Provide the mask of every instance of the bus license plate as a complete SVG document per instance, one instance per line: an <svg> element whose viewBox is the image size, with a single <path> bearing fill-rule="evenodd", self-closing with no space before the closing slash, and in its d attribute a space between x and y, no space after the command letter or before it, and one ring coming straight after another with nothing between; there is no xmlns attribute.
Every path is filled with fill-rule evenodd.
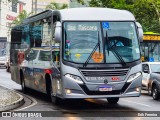
<svg viewBox="0 0 160 120"><path fill-rule="evenodd" d="M112 87L110 86L101 86L100 88L99 86L99 91L112 91Z"/></svg>

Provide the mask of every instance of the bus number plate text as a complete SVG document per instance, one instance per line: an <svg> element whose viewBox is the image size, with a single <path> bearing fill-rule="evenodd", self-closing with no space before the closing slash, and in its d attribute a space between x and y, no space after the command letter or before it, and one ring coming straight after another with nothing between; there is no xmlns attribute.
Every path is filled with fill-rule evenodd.
<svg viewBox="0 0 160 120"><path fill-rule="evenodd" d="M110 86L101 86L100 88L99 86L99 91L112 91L112 87Z"/></svg>

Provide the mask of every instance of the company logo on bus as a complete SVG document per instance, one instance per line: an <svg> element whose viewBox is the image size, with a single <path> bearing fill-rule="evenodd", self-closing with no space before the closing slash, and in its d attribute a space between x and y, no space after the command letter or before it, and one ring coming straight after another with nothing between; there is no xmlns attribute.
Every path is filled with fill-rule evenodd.
<svg viewBox="0 0 160 120"><path fill-rule="evenodd" d="M119 81L121 79L118 77L112 77L112 79L111 77L112 81Z"/></svg>

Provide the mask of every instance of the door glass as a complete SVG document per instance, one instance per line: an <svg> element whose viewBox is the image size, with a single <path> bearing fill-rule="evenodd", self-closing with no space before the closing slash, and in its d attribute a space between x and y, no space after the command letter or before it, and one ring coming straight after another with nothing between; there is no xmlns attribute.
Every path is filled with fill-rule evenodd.
<svg viewBox="0 0 160 120"><path fill-rule="evenodd" d="M31 50L28 57L29 57L29 61L34 60L36 59L38 51L36 50Z"/></svg>
<svg viewBox="0 0 160 120"><path fill-rule="evenodd" d="M53 58L52 59L54 64L58 67L59 67L60 56L60 52L58 51L52 51L52 56Z"/></svg>

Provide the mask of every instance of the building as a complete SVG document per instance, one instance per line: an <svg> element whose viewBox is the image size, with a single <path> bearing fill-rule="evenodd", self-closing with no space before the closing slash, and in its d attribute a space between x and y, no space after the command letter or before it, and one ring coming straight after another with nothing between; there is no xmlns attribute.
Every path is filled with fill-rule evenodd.
<svg viewBox="0 0 160 120"><path fill-rule="evenodd" d="M41 12L45 10L47 5L48 5L52 2L58 3L59 5L66 4L71 8L82 7L90 6L89 5L89 1L91 0L84 0L84 3L86 4L82 5L81 4L76 1L78 0L32 0L33 6L32 5L33 14L35 14Z"/></svg>
<svg viewBox="0 0 160 120"><path fill-rule="evenodd" d="M33 6L32 10L33 8L33 13L35 14L43 11L46 10L46 6L50 4L52 2L58 3L59 5L64 4L65 4L69 5L69 1L71 0L32 0L33 4L32 8Z"/></svg>
<svg viewBox="0 0 160 120"><path fill-rule="evenodd" d="M32 6L32 2L31 2L32 0L18 0L18 2L16 2L13 0L10 2L7 1L9 0L0 0L0 10L1 8L0 13L0 34L1 32L0 37L0 42L5 41L10 41L10 36L11 24L16 18L22 10L26 10L29 14L31 11Z"/></svg>
<svg viewBox="0 0 160 120"><path fill-rule="evenodd" d="M85 5L82 5L77 2L77 0L18 0L18 2L13 2L16 0L11 0L11 2L8 2L8 0L0 0L0 32L0 41L10 41L10 34L11 24L16 18L22 10L26 10L28 14L29 13L33 12L31 13L33 14L41 12L45 10L47 5L48 5L52 2L58 3L59 5L66 4L70 7L72 8L75 7L83 7L88 5L88 1L90 0L83 0L85 1Z"/></svg>

